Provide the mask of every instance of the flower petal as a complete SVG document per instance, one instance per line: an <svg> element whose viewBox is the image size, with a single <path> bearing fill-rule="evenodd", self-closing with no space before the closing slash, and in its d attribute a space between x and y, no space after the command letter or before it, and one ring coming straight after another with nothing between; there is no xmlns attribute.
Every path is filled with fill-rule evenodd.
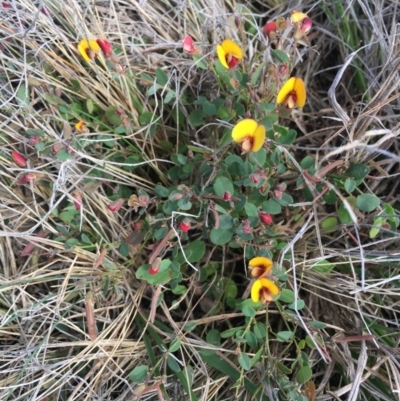
<svg viewBox="0 0 400 401"><path fill-rule="evenodd" d="M302 22L305 18L308 18L307 14L293 10L291 16L291 21L294 23Z"/></svg>
<svg viewBox="0 0 400 401"><path fill-rule="evenodd" d="M291 77L281 88L278 94L277 99L277 104L283 104L289 94L293 91L296 79L295 77Z"/></svg>
<svg viewBox="0 0 400 401"><path fill-rule="evenodd" d="M261 287L267 289L272 296L277 296L279 293L280 292L278 286L271 280L265 278L261 278L260 281Z"/></svg>
<svg viewBox="0 0 400 401"><path fill-rule="evenodd" d="M293 89L295 91L297 100L297 106L300 108L304 107L304 106L306 102L306 90L304 82L301 78L295 78L295 81Z"/></svg>
<svg viewBox="0 0 400 401"><path fill-rule="evenodd" d="M88 54L87 53L88 50L91 50L96 53L100 51L100 47L96 41L97 40L91 40L83 39L79 42L78 46L78 50L83 58L86 60L84 61L90 62L92 61Z"/></svg>
<svg viewBox="0 0 400 401"><path fill-rule="evenodd" d="M255 257L249 261L249 269L251 269L255 267L260 267L264 268L264 270L268 271L272 268L273 264L273 263L269 258L263 257Z"/></svg>
<svg viewBox="0 0 400 401"><path fill-rule="evenodd" d="M251 298L253 302L258 302L260 299L260 292L262 288L261 280L259 279L257 280L255 280L251 288Z"/></svg>
<svg viewBox="0 0 400 401"><path fill-rule="evenodd" d="M226 60L226 55L225 51L221 45L218 45L216 49L217 51L218 58L221 63L225 68L229 69L229 67Z"/></svg>
<svg viewBox="0 0 400 401"><path fill-rule="evenodd" d="M240 143L241 142L248 137L253 137L255 132L257 129L258 125L256 121L252 119L245 119L240 121L240 122L236 124L232 131L232 138L236 143Z"/></svg>
<svg viewBox="0 0 400 401"><path fill-rule="evenodd" d="M258 126L255 132L254 131L253 144L251 151L253 152L256 152L260 150L262 147L264 143L266 134L265 127L262 125L258 125Z"/></svg>
<svg viewBox="0 0 400 401"><path fill-rule="evenodd" d="M243 54L242 50L239 45L232 41L233 40L226 39L221 43L221 47L222 47L225 53L225 54L229 54L229 53L234 56L238 59L240 60L243 58Z"/></svg>

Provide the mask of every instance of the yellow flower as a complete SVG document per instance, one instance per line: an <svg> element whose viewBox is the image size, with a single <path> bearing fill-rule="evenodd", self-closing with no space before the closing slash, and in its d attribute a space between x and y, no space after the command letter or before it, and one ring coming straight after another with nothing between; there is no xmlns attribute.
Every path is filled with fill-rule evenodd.
<svg viewBox="0 0 400 401"><path fill-rule="evenodd" d="M232 131L232 138L235 142L240 144L243 153L250 152L256 152L261 149L264 143L265 139L265 128L263 125L259 125L255 120L251 119L245 119L236 124Z"/></svg>
<svg viewBox="0 0 400 401"><path fill-rule="evenodd" d="M255 257L249 261L249 265L248 267L251 271L251 276L254 277L260 278L265 276L269 274L272 268L273 264L273 262L269 259L265 257Z"/></svg>
<svg viewBox="0 0 400 401"><path fill-rule="evenodd" d="M291 15L291 19L292 23L296 23L301 22L306 18L308 18L307 14L293 10Z"/></svg>
<svg viewBox="0 0 400 401"><path fill-rule="evenodd" d="M251 299L255 302L261 301L263 304L268 303L272 301L273 297L279 295L279 289L276 284L272 281L268 279L264 278L259 279L255 280L252 286L251 291Z"/></svg>
<svg viewBox="0 0 400 401"><path fill-rule="evenodd" d="M217 54L220 61L225 68L230 69L234 68L239 62L243 57L243 53L240 47L234 42L232 40L226 39L221 44L217 46Z"/></svg>
<svg viewBox="0 0 400 401"><path fill-rule="evenodd" d="M283 85L278 94L277 99L277 103L282 104L288 108L293 109L296 105L301 108L304 107L306 100L306 90L304 82L301 78L292 77Z"/></svg>
<svg viewBox="0 0 400 401"><path fill-rule="evenodd" d="M75 124L75 127L78 132L83 132L85 123L83 120L80 120L79 122Z"/></svg>
<svg viewBox="0 0 400 401"><path fill-rule="evenodd" d="M99 45L96 41L97 40L92 40L82 39L79 43L77 47L81 55L85 60L85 61L90 62L92 61L91 57L91 53L94 53L94 57L96 57L96 55L100 50L101 49Z"/></svg>

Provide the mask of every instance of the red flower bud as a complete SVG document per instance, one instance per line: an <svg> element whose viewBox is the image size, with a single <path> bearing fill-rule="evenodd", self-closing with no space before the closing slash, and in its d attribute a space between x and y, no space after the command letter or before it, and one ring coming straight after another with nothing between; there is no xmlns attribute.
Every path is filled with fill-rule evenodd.
<svg viewBox="0 0 400 401"><path fill-rule="evenodd" d="M12 8L11 4L10 3L2 2L2 7L5 8Z"/></svg>
<svg viewBox="0 0 400 401"><path fill-rule="evenodd" d="M121 116L123 113L121 110L117 109L115 110L116 114Z"/></svg>
<svg viewBox="0 0 400 401"><path fill-rule="evenodd" d="M25 174L18 180L18 184L22 185L27 183L36 181L37 177L36 173L32 172Z"/></svg>
<svg viewBox="0 0 400 401"><path fill-rule="evenodd" d="M273 193L275 198L277 199L281 199L282 197L283 192L282 192L278 190L274 190Z"/></svg>
<svg viewBox="0 0 400 401"><path fill-rule="evenodd" d="M158 273L160 269L161 262L161 258L156 258L156 259L152 265L149 269L149 273L153 275Z"/></svg>
<svg viewBox="0 0 400 401"><path fill-rule="evenodd" d="M245 219L247 220L244 220L242 224L243 228L243 232L246 234L250 234L251 233L251 229L249 220Z"/></svg>
<svg viewBox="0 0 400 401"><path fill-rule="evenodd" d="M266 36L271 40L275 39L276 35L277 27L277 25L275 21L269 21L271 22L267 22L262 29L265 36Z"/></svg>
<svg viewBox="0 0 400 401"><path fill-rule="evenodd" d="M28 159L18 152L14 150L14 151L11 152L11 156L15 164L20 167L26 167Z"/></svg>
<svg viewBox="0 0 400 401"><path fill-rule="evenodd" d="M133 230L136 231L141 229L143 225L143 221L140 220L136 222L133 225Z"/></svg>
<svg viewBox="0 0 400 401"><path fill-rule="evenodd" d="M183 45L183 51L188 54L193 55L198 55L202 53L200 49L195 45L193 40L190 36L186 36L183 41L182 47Z"/></svg>
<svg viewBox="0 0 400 401"><path fill-rule="evenodd" d="M107 207L107 209L112 212L117 212L122 206L125 200L123 198L119 198L111 202Z"/></svg>
<svg viewBox="0 0 400 401"><path fill-rule="evenodd" d="M286 77L288 72L288 68L286 64L280 64L278 68L278 73L281 78Z"/></svg>
<svg viewBox="0 0 400 401"><path fill-rule="evenodd" d="M82 207L82 196L81 192L73 192L72 195L74 200L73 201L74 206L77 211L80 211Z"/></svg>
<svg viewBox="0 0 400 401"><path fill-rule="evenodd" d="M223 200L227 201L231 201L232 197L232 196L229 191L225 191L223 195Z"/></svg>
<svg viewBox="0 0 400 401"><path fill-rule="evenodd" d="M112 52L112 47L111 43L106 40L98 39L96 41L103 53L106 58L111 56Z"/></svg>
<svg viewBox="0 0 400 401"><path fill-rule="evenodd" d="M244 115L244 118L248 119L251 118L251 111L247 110Z"/></svg>
<svg viewBox="0 0 400 401"><path fill-rule="evenodd" d="M261 178L259 174L254 173L250 175L250 177L251 181L255 184L259 183Z"/></svg>
<svg viewBox="0 0 400 401"><path fill-rule="evenodd" d="M190 220L187 218L186 218L178 224L181 230L185 233L189 231L191 229Z"/></svg>
<svg viewBox="0 0 400 401"><path fill-rule="evenodd" d="M31 146L35 146L36 144L40 142L40 137L36 135L31 135L29 139L29 143Z"/></svg>
<svg viewBox="0 0 400 401"><path fill-rule="evenodd" d="M259 215L260 220L264 223L264 224L269 225L273 223L273 220L271 214L264 212L260 212Z"/></svg>
<svg viewBox="0 0 400 401"><path fill-rule="evenodd" d="M311 30L312 26L312 20L310 18L306 17L307 18L304 18L301 24L301 26L300 30L306 34Z"/></svg>

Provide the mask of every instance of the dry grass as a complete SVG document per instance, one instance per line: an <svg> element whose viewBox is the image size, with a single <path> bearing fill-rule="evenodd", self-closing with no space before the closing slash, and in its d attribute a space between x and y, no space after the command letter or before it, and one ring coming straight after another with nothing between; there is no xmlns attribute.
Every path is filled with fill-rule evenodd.
<svg viewBox="0 0 400 401"><path fill-rule="evenodd" d="M135 270L147 260L151 250L145 246L135 246L131 226L139 217L128 206L113 214L108 211L109 189L128 188L142 189L152 194L156 182L168 183L163 148L173 132L178 148L180 139L193 135L193 126L179 132L171 117L181 105L182 113L189 113L179 96L213 91L215 85L207 72L193 68L193 62L180 52L182 37L190 34L207 54L214 54L214 45L223 37L237 37L233 18L239 15L239 3L228 1L99 1L92 3L71 0L46 2L49 14L40 11L42 1L10 0L11 8L0 8L0 130L2 166L0 180L0 362L0 399L5 400L129 400L141 389L128 376L137 365L149 365L155 370L141 399L178 400L251 400L253 391L243 385L231 389L241 373L236 361L236 344L229 338L216 347L206 342L206 335L212 328L228 328L244 320L241 312L208 314L210 300L195 293L195 276L188 281L188 290L174 306L166 296L157 309L155 324L149 319L153 289L135 278ZM317 400L387 400L400 398L399 318L400 314L398 233L387 232L373 241L367 236L373 219L361 217L334 233L320 229L320 221L338 212L322 203L302 203L295 211L303 213L301 221L288 221L292 230L278 259L287 268L289 286L305 301L306 308L295 316L271 306L268 314L273 331L285 330L286 321L292 321L300 336L310 329L308 322L315 320L326 322L324 344L307 351L317 389ZM398 208L399 62L398 3L387 1L349 3L343 13L335 0L318 3L305 2L302 10L311 14L316 26L310 37L311 47L302 53L303 61L297 65L297 75L303 76L308 86L308 104L304 111L294 114L291 122L302 134L290 150L300 158L312 154L322 168L340 159L348 163L367 163L371 170L365 189ZM289 366L296 356L294 348L271 339L265 359L245 376L273 401L279 399L275 389L282 387L282 374L276 367L277 360ZM68 122L61 106L66 102L86 104L89 99L102 111L114 105L129 117L128 133L124 137L104 128L101 121L90 121L87 134L76 135L72 125L88 111L72 108ZM116 45L126 73L83 63L75 47L79 38L102 37ZM140 83L143 72L154 80L156 67L169 74L178 95L166 106L161 97L147 97ZM241 16L254 25L288 12L286 5L271 1L266 11L263 4L254 3L257 13ZM71 224L65 224L60 216L79 190L85 207ZM335 343L339 334L360 333L376 335L375 342ZM154 117L166 116L153 137L148 126L138 122L143 111L150 111ZM172 373L168 347L178 338L181 342L177 363L182 367L181 373ZM12 149L31 156L27 168L16 167L10 157ZM48 148L59 142L73 155L68 161L59 160ZM321 260L328 260L336 266L328 276L315 272L311 267ZM44 150L37 152L26 130L42 130ZM39 174L39 184L18 185L18 180L29 171ZM225 365L220 369L204 351L211 348ZM119 246L129 235L132 241L126 256ZM219 263L222 255L209 252L209 261ZM198 323L195 331L182 330L189 321ZM237 255L225 254L227 264L238 260ZM75 241L63 245L68 232ZM185 382L191 383L189 395L183 389ZM257 316L265 323L265 311ZM109 140L115 140L114 146L106 147ZM82 242L82 232L90 241ZM327 182L337 192L335 183Z"/></svg>

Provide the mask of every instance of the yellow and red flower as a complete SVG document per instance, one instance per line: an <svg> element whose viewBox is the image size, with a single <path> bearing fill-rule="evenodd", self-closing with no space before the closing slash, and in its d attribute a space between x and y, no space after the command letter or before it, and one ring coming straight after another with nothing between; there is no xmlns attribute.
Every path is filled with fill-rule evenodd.
<svg viewBox="0 0 400 401"><path fill-rule="evenodd" d="M293 36L295 40L299 40L300 39L308 33L312 27L312 21L308 16L307 14L293 10L291 16L291 22L293 23L294 27L294 36Z"/></svg>
<svg viewBox="0 0 400 401"><path fill-rule="evenodd" d="M252 259L249 262L248 268L249 268L251 272L250 271L251 276L257 278L261 278L266 276L270 273L272 269L273 263L269 258L259 256Z"/></svg>
<svg viewBox="0 0 400 401"><path fill-rule="evenodd" d="M271 280L264 278L259 279L255 280L252 286L251 291L251 299L255 302L261 301L264 304L268 303L272 301L274 297L278 295L280 291L277 285Z"/></svg>
<svg viewBox="0 0 400 401"><path fill-rule="evenodd" d="M75 124L75 128L78 132L82 132L84 131L84 127L85 123L83 120L81 120Z"/></svg>
<svg viewBox="0 0 400 401"><path fill-rule="evenodd" d="M228 69L234 69L243 57L243 52L239 45L232 41L233 40L225 39L221 44L217 46L217 54L220 61L223 66Z"/></svg>
<svg viewBox="0 0 400 401"><path fill-rule="evenodd" d="M102 49L99 45L96 40L92 40L82 39L79 43L77 47L79 52L86 62L87 61L88 63L92 62L92 57L96 59L97 53Z"/></svg>
<svg viewBox="0 0 400 401"><path fill-rule="evenodd" d="M283 85L278 94L277 99L277 104L281 104L285 106L290 109L293 109L296 105L300 108L304 107L306 100L306 90L304 82L301 78L292 77Z"/></svg>
<svg viewBox="0 0 400 401"><path fill-rule="evenodd" d="M245 119L236 124L232 131L232 137L233 141L240 144L243 153L250 152L256 152L261 149L264 143L265 139L265 128L263 125L259 125L255 120L251 119Z"/></svg>

